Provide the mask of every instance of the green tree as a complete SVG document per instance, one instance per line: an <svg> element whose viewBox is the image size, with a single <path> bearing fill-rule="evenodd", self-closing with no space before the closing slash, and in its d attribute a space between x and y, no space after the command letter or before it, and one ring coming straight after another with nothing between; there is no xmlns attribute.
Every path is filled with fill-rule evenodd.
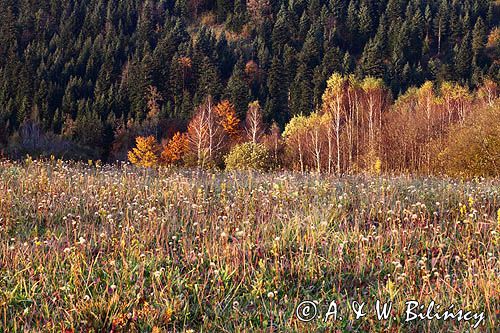
<svg viewBox="0 0 500 333"><path fill-rule="evenodd" d="M263 144L248 142L235 146L225 158L226 170L256 170L265 171L270 169L271 165L271 159L268 150Z"/></svg>
<svg viewBox="0 0 500 333"><path fill-rule="evenodd" d="M269 72L268 83L269 96L268 97L265 108L264 118L268 123L274 120L283 127L288 120L288 99L287 82L284 81L285 73L281 59L277 56L275 56L272 61L271 67Z"/></svg>
<svg viewBox="0 0 500 333"><path fill-rule="evenodd" d="M478 17L472 35L472 44L473 60L474 64L481 66L484 62L484 51L486 46L487 40L487 34L486 27L481 17Z"/></svg>
<svg viewBox="0 0 500 333"><path fill-rule="evenodd" d="M243 118L246 113L246 110L250 99L248 86L245 80L245 76L243 60L241 57L234 67L233 72L228 82L226 90L226 96L231 102L235 107L238 117Z"/></svg>

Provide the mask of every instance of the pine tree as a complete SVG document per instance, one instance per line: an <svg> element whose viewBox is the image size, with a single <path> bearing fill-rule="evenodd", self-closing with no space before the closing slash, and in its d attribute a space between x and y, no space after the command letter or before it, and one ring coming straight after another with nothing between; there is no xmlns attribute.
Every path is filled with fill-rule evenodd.
<svg viewBox="0 0 500 333"><path fill-rule="evenodd" d="M204 99L209 95L215 98L219 98L221 91L221 86L219 76L217 69L210 59L205 56L198 70L199 72L199 77L197 95L199 99L195 103L199 102Z"/></svg>
<svg viewBox="0 0 500 333"><path fill-rule="evenodd" d="M383 54L381 46L378 41L373 39L369 41L366 45L360 60L360 64L358 68L358 74L362 77L370 76L378 78L383 78L385 74L385 70L383 60Z"/></svg>
<svg viewBox="0 0 500 333"><path fill-rule="evenodd" d="M292 27L289 23L289 15L288 11L284 5L282 5L280 10L277 16L276 22L274 25L271 38L272 42L272 49L275 54L280 54L285 44L287 44L290 39L290 32Z"/></svg>
<svg viewBox="0 0 500 333"><path fill-rule="evenodd" d="M367 4L366 1L363 1L360 7L359 12L359 32L364 40L366 40L371 36L373 27L373 23L370 11L370 9Z"/></svg>
<svg viewBox="0 0 500 333"><path fill-rule="evenodd" d="M249 91L245 78L243 59L240 59L235 66L232 74L228 82L225 95L231 102L235 106L236 112L239 117L243 117L245 114L249 99Z"/></svg>
<svg viewBox="0 0 500 333"><path fill-rule="evenodd" d="M265 119L267 123L275 119L282 127L288 121L288 97L286 88L287 84L283 79L285 77L285 73L281 59L277 56L275 56L272 61L271 67L269 72L268 83L269 96L266 105Z"/></svg>
<svg viewBox="0 0 500 333"><path fill-rule="evenodd" d="M487 41L487 35L486 28L483 21L481 17L479 17L476 22L472 35L472 44L473 60L474 64L478 65L482 65L484 62L484 52Z"/></svg>
<svg viewBox="0 0 500 333"><path fill-rule="evenodd" d="M471 65L473 57L471 53L471 34L468 32L460 44L461 45L456 45L455 50L455 54L454 58L455 68L458 78L463 82L467 80L471 73Z"/></svg>

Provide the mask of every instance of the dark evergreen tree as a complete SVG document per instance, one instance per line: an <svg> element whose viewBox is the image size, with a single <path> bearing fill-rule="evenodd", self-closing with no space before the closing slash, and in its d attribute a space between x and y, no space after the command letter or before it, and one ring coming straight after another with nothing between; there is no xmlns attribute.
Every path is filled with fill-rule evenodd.
<svg viewBox="0 0 500 333"><path fill-rule="evenodd" d="M380 44L378 40L372 39L366 45L362 55L358 69L358 75L362 77L369 76L379 78L384 78L385 72L384 64L383 59L383 51Z"/></svg>
<svg viewBox="0 0 500 333"><path fill-rule="evenodd" d="M247 84L245 80L245 76L243 59L240 58L234 67L233 72L228 82L226 90L226 96L233 104L240 119L244 119L247 109L249 101L250 103L249 93L249 89Z"/></svg>
<svg viewBox="0 0 500 333"><path fill-rule="evenodd" d="M275 56L272 61L271 67L269 72L268 83L269 96L266 102L264 117L266 122L270 123L274 120L283 128L285 124L289 119L288 104L287 84L284 80L285 74L281 58L277 56Z"/></svg>
<svg viewBox="0 0 500 333"><path fill-rule="evenodd" d="M455 46L454 51L455 55L454 56L454 61L457 78L463 82L468 80L470 76L472 69L471 67L473 56L471 52L471 34L467 33L460 44Z"/></svg>
<svg viewBox="0 0 500 333"><path fill-rule="evenodd" d="M487 35L486 28L484 24L483 19L479 17L474 27L472 35L472 43L473 61L475 65L481 66L484 62L484 53L487 41Z"/></svg>

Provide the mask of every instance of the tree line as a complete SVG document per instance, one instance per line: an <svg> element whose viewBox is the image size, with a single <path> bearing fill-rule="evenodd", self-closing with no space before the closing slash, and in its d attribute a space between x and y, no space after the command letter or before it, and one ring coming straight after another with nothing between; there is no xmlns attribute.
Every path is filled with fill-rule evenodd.
<svg viewBox="0 0 500 333"><path fill-rule="evenodd" d="M498 28L500 13L497 2L489 0L220 0L215 1L197 0L73 0L64 2L52 0L0 0L0 150L13 157L27 154L61 155L70 158L98 158L109 161L124 160L137 137L171 138L176 132L186 132L190 121L210 95L214 101L226 100L234 107L236 118L246 119L249 102L258 101L263 123L269 128L274 122L281 133L292 119L301 115L307 118L324 106L323 95L331 74L335 72L362 82L367 77L379 78L384 84L384 98L388 93L395 98L428 81L437 86L449 81L468 89L478 89L487 79L498 83L500 73L498 60L500 32ZM353 146L346 162L327 161L328 169L344 170L347 164L363 164L357 160L359 152L371 149L381 123L376 115L368 120L352 119L348 123L352 128L347 131ZM342 126L345 117L352 117L351 106L331 115ZM369 148L361 145L356 135L364 131L359 126L367 126ZM362 106L375 111L375 104L380 102L378 97ZM363 88L350 88L356 96Z"/></svg>
<svg viewBox="0 0 500 333"><path fill-rule="evenodd" d="M128 153L129 160L134 164L145 167L155 167L161 165L180 165L205 168L248 169L265 170L283 168L304 172L330 173L338 175L365 172L378 174L382 172L399 173L446 173L459 176L497 176L500 170L500 88L495 82L488 80L475 92L457 83L443 82L439 87L428 81L418 88L412 88L393 102L390 91L381 80L370 77L358 81L355 76L335 73L328 79L320 107L308 115L296 115L286 125L282 134L275 122L270 128L263 123L263 111L258 101L250 102L244 122L238 118L235 106L225 99L217 103L210 96L198 107L185 132L177 132L171 139L159 144L154 136L136 138L137 146Z"/></svg>

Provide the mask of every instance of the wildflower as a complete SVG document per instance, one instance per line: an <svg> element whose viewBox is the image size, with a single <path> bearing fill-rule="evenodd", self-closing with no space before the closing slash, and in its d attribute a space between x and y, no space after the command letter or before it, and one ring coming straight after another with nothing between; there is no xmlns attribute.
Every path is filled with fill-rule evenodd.
<svg viewBox="0 0 500 333"><path fill-rule="evenodd" d="M268 291L267 297L271 299L273 299L275 295L271 290L269 293Z"/></svg>
<svg viewBox="0 0 500 333"><path fill-rule="evenodd" d="M401 261L394 261L393 264L394 264L396 269L398 269L402 268L402 266L400 262Z"/></svg>
<svg viewBox="0 0 500 333"><path fill-rule="evenodd" d="M460 212L461 216L464 216L467 212L467 208L464 204L463 206L460 202L459 206L460 204Z"/></svg>
<svg viewBox="0 0 500 333"><path fill-rule="evenodd" d="M78 244L83 245L87 242L86 241L84 237L80 237L78 243Z"/></svg>
<svg viewBox="0 0 500 333"><path fill-rule="evenodd" d="M66 248L62 251L65 253L70 253L71 251L71 249L70 248Z"/></svg>

